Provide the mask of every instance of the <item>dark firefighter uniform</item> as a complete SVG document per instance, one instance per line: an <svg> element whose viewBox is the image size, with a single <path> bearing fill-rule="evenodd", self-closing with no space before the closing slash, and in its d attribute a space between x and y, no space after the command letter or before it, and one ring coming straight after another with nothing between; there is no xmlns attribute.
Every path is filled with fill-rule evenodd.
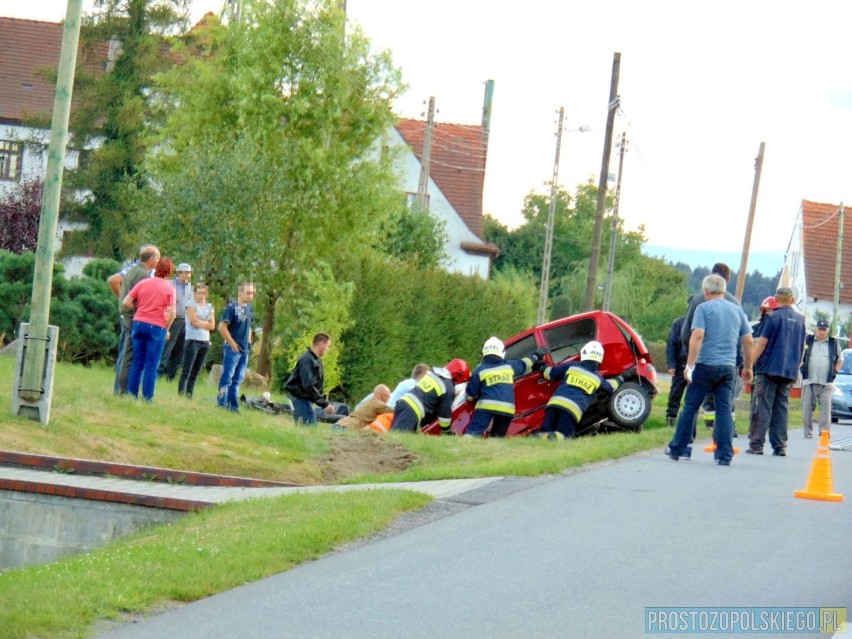
<svg viewBox="0 0 852 639"><path fill-rule="evenodd" d="M601 388L613 394L620 384L620 377L615 377L608 381L598 373L599 363L592 360L577 362L568 362L551 367L545 367L541 375L547 380L562 381L553 394L546 407L545 417L540 433L558 432L567 437L575 437L576 426L580 421L584 412L593 402Z"/></svg>
<svg viewBox="0 0 852 639"><path fill-rule="evenodd" d="M395 407L391 430L413 432L420 427L438 419L442 432L447 435L450 430L455 389L455 385L451 379L440 376L434 368L421 378L413 389L401 397Z"/></svg>
<svg viewBox="0 0 852 639"><path fill-rule="evenodd" d="M498 355L489 354L483 357L482 361L473 372L466 388L466 400L477 402L472 419L465 434L475 436L483 436L492 420L491 436L505 437L510 423L515 414L514 391L514 381L516 376L527 374L533 370L534 360L531 356L520 359L506 360Z"/></svg>

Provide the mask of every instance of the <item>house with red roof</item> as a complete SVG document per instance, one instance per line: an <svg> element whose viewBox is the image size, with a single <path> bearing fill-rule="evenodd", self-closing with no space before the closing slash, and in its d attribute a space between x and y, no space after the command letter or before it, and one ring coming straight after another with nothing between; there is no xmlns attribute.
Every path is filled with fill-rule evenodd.
<svg viewBox="0 0 852 639"><path fill-rule="evenodd" d="M49 129L30 125L37 119L47 127L53 110L54 84L45 77L45 71L57 68L64 26L55 23L0 17L0 195L25 180L43 176L46 170ZM488 118L484 116L481 126L439 123L432 126L426 205L428 213L443 221L448 237L445 249L447 259L444 265L448 270L485 278L489 276L491 259L499 254L497 247L484 241L482 235L483 219L482 202L488 143ZM423 121L402 119L388 135L386 142L401 148L403 160L399 170L402 190L408 193L411 203L415 201L420 181L427 123ZM117 48L104 44L86 66L93 73L105 72ZM75 168L86 150L68 148L65 167ZM57 241L71 226L60 222ZM487 91L483 113L490 113L490 91Z"/></svg>
<svg viewBox="0 0 852 639"><path fill-rule="evenodd" d="M489 276L491 259L499 254L497 247L483 240L483 193L488 144L488 132L487 117L481 125L435 124L432 129L426 207L429 213L444 222L449 239L445 246L448 270L485 278ZM412 203L416 200L423 161L427 122L418 120L404 119L398 122L392 137L409 148L404 152L404 164L400 172L404 190ZM490 111L490 105L485 104L484 112Z"/></svg>
<svg viewBox="0 0 852 639"><path fill-rule="evenodd" d="M852 211L841 212L840 204L822 203L804 200L801 204L786 255L779 285L791 287L796 300L795 307L805 315L809 331L814 328L816 311L824 314L830 319L834 317L835 291L839 291L837 323L842 324L849 320L852 313L852 260L844 259L852 250Z"/></svg>

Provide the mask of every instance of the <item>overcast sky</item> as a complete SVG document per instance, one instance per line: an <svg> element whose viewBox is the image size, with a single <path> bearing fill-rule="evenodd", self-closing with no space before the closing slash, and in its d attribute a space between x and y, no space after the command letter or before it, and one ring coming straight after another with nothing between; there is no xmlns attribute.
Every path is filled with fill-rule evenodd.
<svg viewBox="0 0 852 639"><path fill-rule="evenodd" d="M433 0L415 3L398 0L346 0L350 21L359 22L377 49L390 49L410 88L395 107L402 117L422 117L428 97L435 96L438 122L480 124L485 80L496 80L483 210L510 225L518 223L524 197L531 189L544 193L553 171L557 111L564 106L566 131L590 124L594 131L567 133L563 139L558 182L572 193L577 184L599 176L614 51L621 52L619 91L623 113L616 118L615 140L628 133L620 212L630 230L643 225L650 244L708 251L741 252L760 142L766 148L751 250L785 252L801 200L851 204L852 82L848 37L852 2L839 0L787 3L759 0L721 0L711 3L660 0L592 2L527 1L515 4L480 0ZM58 21L65 15L65 0L4 1L1 15ZM193 17L221 9L221 0L194 0ZM618 153L613 151L610 171L616 172Z"/></svg>

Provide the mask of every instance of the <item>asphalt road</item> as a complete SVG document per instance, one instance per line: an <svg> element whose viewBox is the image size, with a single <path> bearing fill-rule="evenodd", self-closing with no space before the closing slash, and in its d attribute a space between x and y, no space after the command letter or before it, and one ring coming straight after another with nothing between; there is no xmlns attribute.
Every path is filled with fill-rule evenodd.
<svg viewBox="0 0 852 639"><path fill-rule="evenodd" d="M290 571L106 632L101 639L206 639L310 637L371 638L538 638L626 638L655 636L645 632L646 607L852 607L852 452L831 451L834 491L846 495L842 503L795 499L792 492L806 486L818 440L805 440L800 429L791 432L787 458L738 454L730 468L714 465L711 454L695 451L691 461L674 462L657 451L559 476L523 481L507 480L444 503L445 516L368 541ZM833 439L852 437L852 425L834 425ZM792 633L784 637L826 636ZM747 442L740 438L734 443L744 448Z"/></svg>

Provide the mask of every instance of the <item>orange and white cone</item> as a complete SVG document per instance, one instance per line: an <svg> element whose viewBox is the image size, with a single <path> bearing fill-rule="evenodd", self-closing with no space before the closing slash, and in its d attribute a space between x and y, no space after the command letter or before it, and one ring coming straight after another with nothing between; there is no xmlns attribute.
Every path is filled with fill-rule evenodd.
<svg viewBox="0 0 852 639"><path fill-rule="evenodd" d="M825 429L821 434L815 457L805 489L794 491L794 497L798 498L837 502L843 501L843 495L834 493L829 447L829 432Z"/></svg>

